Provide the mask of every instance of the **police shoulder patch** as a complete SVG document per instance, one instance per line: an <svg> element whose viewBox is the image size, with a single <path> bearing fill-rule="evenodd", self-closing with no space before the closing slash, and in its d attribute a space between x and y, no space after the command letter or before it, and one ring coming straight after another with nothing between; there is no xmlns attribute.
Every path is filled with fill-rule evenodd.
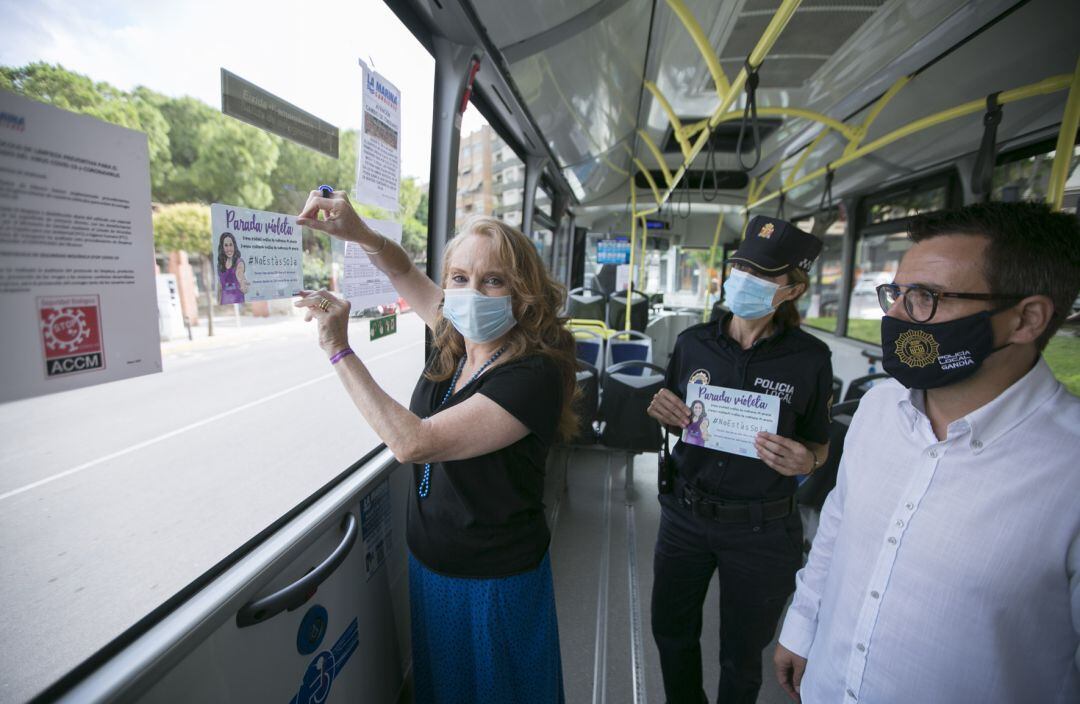
<svg viewBox="0 0 1080 704"><path fill-rule="evenodd" d="M709 385L711 377L708 371L704 369L698 369L691 374L689 378L689 383L696 384Z"/></svg>

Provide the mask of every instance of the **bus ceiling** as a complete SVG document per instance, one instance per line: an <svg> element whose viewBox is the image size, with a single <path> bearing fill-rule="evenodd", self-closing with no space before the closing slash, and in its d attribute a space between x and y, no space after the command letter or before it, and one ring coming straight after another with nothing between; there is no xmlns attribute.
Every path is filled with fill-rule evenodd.
<svg viewBox="0 0 1080 704"><path fill-rule="evenodd" d="M952 165L970 171L982 137L986 97L996 92L1004 111L995 144L1002 150L1057 136L1070 154L1076 129L1078 54L1073 27L1080 23L1080 4L1041 0L891 0L861 0L851 3L678 0L541 1L508 5L497 0L411 0L388 3L425 45L439 39L475 49L483 64L474 89L474 103L522 158L542 165L545 179L572 202L578 225L631 220L626 207L633 187L638 215L653 214L670 201L687 210L709 241L718 211L741 210L729 217L725 231L738 234L747 211L773 211L782 199L786 214L808 213L818 208L827 177L835 199ZM748 83L754 84L755 110L746 110Z"/></svg>

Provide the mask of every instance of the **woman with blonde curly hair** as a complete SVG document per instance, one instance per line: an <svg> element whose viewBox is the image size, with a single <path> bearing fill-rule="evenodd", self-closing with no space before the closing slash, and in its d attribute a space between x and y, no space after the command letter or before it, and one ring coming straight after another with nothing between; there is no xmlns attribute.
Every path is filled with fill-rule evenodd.
<svg viewBox="0 0 1080 704"><path fill-rule="evenodd" d="M575 351L573 338L558 315L566 292L548 274L531 242L519 231L493 218L476 218L465 224L446 249L442 275L445 291L417 269L402 248L371 230L356 214L342 191L327 199L314 190L297 222L360 245L433 332L434 348L407 409L388 397L349 348L347 339L348 303L326 291L306 292L297 304L318 321L320 343L362 415L401 462L413 464L415 481L408 506L407 539L409 550L414 690L417 702L513 701L518 702L563 702L563 692L556 617L548 545L550 538L542 503L545 464L551 443L574 434Z"/></svg>

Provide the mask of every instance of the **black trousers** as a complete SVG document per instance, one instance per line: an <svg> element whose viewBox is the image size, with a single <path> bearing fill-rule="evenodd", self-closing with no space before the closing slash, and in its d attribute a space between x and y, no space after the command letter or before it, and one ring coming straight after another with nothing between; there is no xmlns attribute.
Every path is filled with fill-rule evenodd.
<svg viewBox="0 0 1080 704"><path fill-rule="evenodd" d="M662 514L654 559L654 582L651 606L653 635L659 650L667 704L698 704L707 700L702 687L702 656L700 644L703 605L714 570L719 572L720 594L720 675L716 704L755 704L762 680L762 651L772 640L786 601L794 589L794 576L802 564L802 524L797 512L784 518L753 525L749 523L724 524L693 515L673 494L661 495Z"/></svg>

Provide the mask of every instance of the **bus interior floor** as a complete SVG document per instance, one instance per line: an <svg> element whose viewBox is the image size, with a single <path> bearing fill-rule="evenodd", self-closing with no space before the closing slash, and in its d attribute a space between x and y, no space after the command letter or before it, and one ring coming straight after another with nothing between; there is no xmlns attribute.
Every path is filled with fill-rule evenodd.
<svg viewBox="0 0 1080 704"><path fill-rule="evenodd" d="M656 479L656 453L632 455L599 447L573 447L554 450L549 461L545 497L548 521L552 531L551 555L560 637L564 687L568 704L665 702L658 654L651 632L650 602L653 580L653 554L660 518ZM715 574L704 605L702 642L704 687L710 702L714 700L719 673L719 584ZM759 704L784 704L790 700L774 679L772 660L775 639L763 652L763 683L758 699Z"/></svg>

